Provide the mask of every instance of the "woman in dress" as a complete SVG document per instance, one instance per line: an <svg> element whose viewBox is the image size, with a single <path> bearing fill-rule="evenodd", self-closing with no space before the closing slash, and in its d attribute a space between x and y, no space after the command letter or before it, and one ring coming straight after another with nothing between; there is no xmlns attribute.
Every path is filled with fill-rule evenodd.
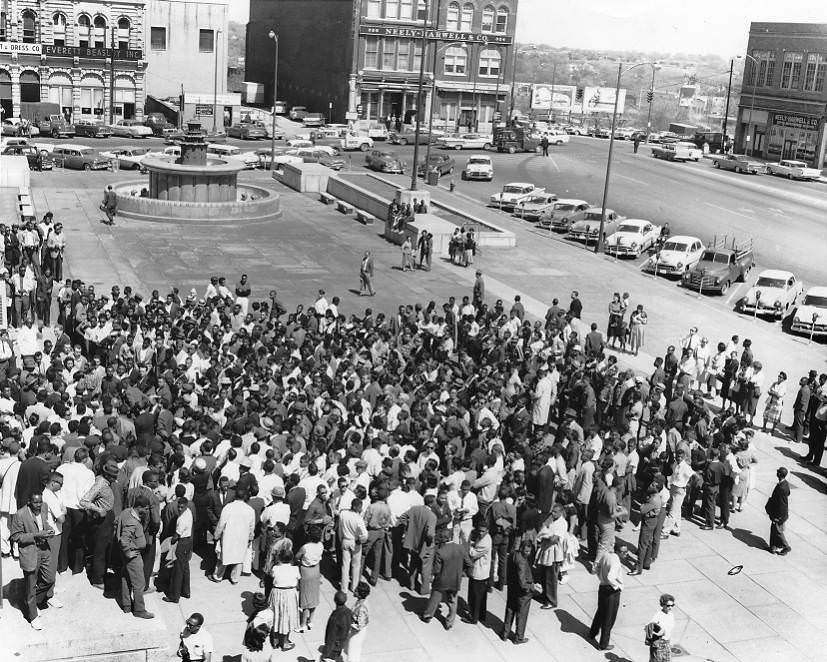
<svg viewBox="0 0 827 662"><path fill-rule="evenodd" d="M670 641L674 626L674 616L673 611L675 604L675 598L669 594L663 594L660 598L660 609L652 618L646 626L646 640L650 651L649 662L671 662L671 654Z"/></svg>
<svg viewBox="0 0 827 662"><path fill-rule="evenodd" d="M241 662L270 662L275 659L274 650L268 639L270 632L269 626L265 624L260 624L254 628L248 629L245 634L244 641L244 650L241 656Z"/></svg>
<svg viewBox="0 0 827 662"><path fill-rule="evenodd" d="M766 431L767 425L770 424L770 433L773 434L776 426L780 420L787 388L787 377L786 373L782 371L775 382L768 388L763 419L762 431Z"/></svg>
<svg viewBox="0 0 827 662"><path fill-rule="evenodd" d="M362 581L356 586L355 594L357 601L352 610L351 634L347 644L347 658L348 662L361 662L361 655L367 628L369 621L369 614L367 606L365 602L370 593L370 587L366 582Z"/></svg>
<svg viewBox="0 0 827 662"><path fill-rule="evenodd" d="M271 571L273 584L270 596L270 606L273 611L273 627L271 631L271 641L274 647L279 647L284 651L288 651L296 647L289 639L290 633L299 627L299 613L298 588L300 580L300 573L298 567L292 564L293 558L292 552L282 549Z"/></svg>
<svg viewBox="0 0 827 662"><path fill-rule="evenodd" d="M735 455L735 460L739 469L738 478L733 490L733 499L736 511L741 512L746 501L751 487L752 478L751 465L758 462L750 446L750 442L753 430L745 430L745 437L738 442L738 449Z"/></svg>
<svg viewBox="0 0 827 662"><path fill-rule="evenodd" d="M264 546L264 552L261 566L261 570L264 575L261 585L265 590L264 593L269 598L272 586L272 577L271 570L279 557L285 550L292 554L293 549L292 545L292 541L287 535L287 527L283 522L277 521L273 526L266 529L264 536L265 541Z"/></svg>
<svg viewBox="0 0 827 662"><path fill-rule="evenodd" d="M307 541L298 551L295 558L299 566L300 575L299 590L300 625L298 632L312 629L312 620L313 614L320 601L319 595L320 587L320 564L323 553L323 545L321 541L322 533L321 526L313 525L308 529Z"/></svg>
<svg viewBox="0 0 827 662"><path fill-rule="evenodd" d="M607 332L607 340L614 349L616 340L620 340L623 344L623 318L625 310L619 293L615 292L608 308L609 316Z"/></svg>
<svg viewBox="0 0 827 662"><path fill-rule="evenodd" d="M737 391L738 385L737 377L739 366L737 353L733 351L725 361L724 365L723 372L720 378L721 383L720 392L722 400L721 409L725 410L728 399L731 405L737 405L738 395Z"/></svg>
<svg viewBox="0 0 827 662"><path fill-rule="evenodd" d="M636 356L644 344L645 336L645 327L648 322L648 317L642 304L638 304L636 310L631 313L630 320L629 336L630 340L630 351Z"/></svg>

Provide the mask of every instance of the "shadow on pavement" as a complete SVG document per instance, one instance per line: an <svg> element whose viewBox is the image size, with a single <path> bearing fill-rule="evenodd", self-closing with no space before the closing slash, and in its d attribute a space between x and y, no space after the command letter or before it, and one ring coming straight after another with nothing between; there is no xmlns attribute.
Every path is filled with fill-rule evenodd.
<svg viewBox="0 0 827 662"><path fill-rule="evenodd" d="M766 540L745 529L735 528L731 531L734 538L752 548L758 549L767 550L768 546Z"/></svg>
<svg viewBox="0 0 827 662"><path fill-rule="evenodd" d="M589 626L581 621L565 610L561 609L556 609L555 614L560 622L561 629L563 632L576 634L590 643L593 643L589 636Z"/></svg>
<svg viewBox="0 0 827 662"><path fill-rule="evenodd" d="M399 597L402 598L402 606L407 612L419 615L423 613L428 601L428 597L422 597L406 591L399 592Z"/></svg>
<svg viewBox="0 0 827 662"><path fill-rule="evenodd" d="M791 473L797 477L809 487L823 494L827 494L827 483L820 479L807 473L800 471L792 471Z"/></svg>

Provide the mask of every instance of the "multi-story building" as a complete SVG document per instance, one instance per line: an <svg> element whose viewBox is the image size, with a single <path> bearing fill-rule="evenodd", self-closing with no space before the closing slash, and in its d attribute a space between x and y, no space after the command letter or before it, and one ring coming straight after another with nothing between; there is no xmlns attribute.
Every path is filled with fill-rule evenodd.
<svg viewBox="0 0 827 662"><path fill-rule="evenodd" d="M144 56L144 0L81 1L69 0L3 0L0 15L0 103L5 117L38 114L38 101L56 104L68 120L88 119L108 122L141 117L143 113L145 65Z"/></svg>
<svg viewBox="0 0 827 662"><path fill-rule="evenodd" d="M827 48L827 24L779 23L753 22L750 29L745 67L745 79L740 98L735 137L735 150L773 160L782 158L803 160L813 167L824 168L827 145Z"/></svg>
<svg viewBox="0 0 827 662"><path fill-rule="evenodd" d="M386 120L394 118L403 123L412 122L420 106L426 120L433 110L434 125L448 128L471 127L481 131L490 130L496 111L503 111L510 88L518 0L251 0L246 52L247 80L265 84L267 98L272 100L274 47L269 31L279 35L277 96L292 105L305 105L336 120ZM421 66L425 80L422 103L418 103L418 85Z"/></svg>

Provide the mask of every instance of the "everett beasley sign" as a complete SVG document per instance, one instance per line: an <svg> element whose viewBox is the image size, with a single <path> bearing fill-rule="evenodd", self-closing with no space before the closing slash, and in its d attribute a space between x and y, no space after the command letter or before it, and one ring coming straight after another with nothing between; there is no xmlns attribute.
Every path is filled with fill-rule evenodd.
<svg viewBox="0 0 827 662"><path fill-rule="evenodd" d="M773 124L779 126L787 128L817 131L819 126L819 117L806 116L791 114L783 114L775 113L773 120Z"/></svg>
<svg viewBox="0 0 827 662"><path fill-rule="evenodd" d="M452 42L485 43L507 45L512 44L512 39L509 35L426 29L425 36L428 40ZM368 24L360 26L360 35L369 36L423 39L423 29L412 27Z"/></svg>
<svg viewBox="0 0 827 662"><path fill-rule="evenodd" d="M41 44L16 42L0 41L0 53L12 53L28 55L41 55Z"/></svg>
<svg viewBox="0 0 827 662"><path fill-rule="evenodd" d="M107 48L97 48L66 46L57 46L44 44L42 47L42 55L53 57L58 57L94 59L103 59L110 58L113 53L113 49ZM124 60L137 61L142 59L142 51L139 49L114 49L114 59L119 60Z"/></svg>

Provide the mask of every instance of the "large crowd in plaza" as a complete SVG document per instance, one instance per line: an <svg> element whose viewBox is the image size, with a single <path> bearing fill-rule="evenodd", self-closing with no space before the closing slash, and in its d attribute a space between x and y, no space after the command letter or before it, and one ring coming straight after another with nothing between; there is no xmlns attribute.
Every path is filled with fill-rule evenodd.
<svg viewBox="0 0 827 662"><path fill-rule="evenodd" d="M371 636L370 591L380 582L396 582L427 598L422 621L486 623L488 593L505 591L502 639L524 644L531 605L553 611L569 572L581 562L594 574L599 601L589 633L598 649L608 650L626 574L643 574L656 563L662 545L679 545L683 527L727 528L748 500L755 476L754 430L758 425L786 435L781 419L785 398L795 398L789 439L809 444L801 459L819 466L827 433L827 375L796 376L790 390L786 374L764 376L760 349L744 338L708 339L694 328L657 358L648 376L624 368L607 346L607 338L636 353L646 342L646 311L618 293L605 311L585 311L576 291L565 306L555 298L543 320L530 321L518 296L512 304L486 297L482 271L468 296L399 306L395 312L343 311L339 299L320 292L314 303L289 311L274 290L266 300L254 300L245 275L230 290L224 278L213 278L204 291L140 293L127 286L103 294L74 279L58 285L54 298L44 279L61 280L63 243L50 220L4 234L9 332L0 333L0 536L3 556L15 555L23 572L18 603L34 629L45 627L38 610L62 608L54 588L64 573L86 573L92 586L114 593L123 612L150 619L143 595L158 589L167 601L199 605L190 576L193 553L205 561L208 577L232 594L241 575L256 574L261 582L243 639L245 660L265 660L294 646L290 635L320 626L326 631L323 658L359 661L365 638ZM770 521L769 552L787 555L788 469L779 466L777 484L765 508ZM664 594L644 635L653 661L669 660L675 596ZM194 610L180 638L182 659L209 662L214 648L202 615ZM323 582L335 586L335 609L324 625L314 621ZM638 537L629 554L620 549L619 532ZM49 317L53 297L58 319Z"/></svg>

